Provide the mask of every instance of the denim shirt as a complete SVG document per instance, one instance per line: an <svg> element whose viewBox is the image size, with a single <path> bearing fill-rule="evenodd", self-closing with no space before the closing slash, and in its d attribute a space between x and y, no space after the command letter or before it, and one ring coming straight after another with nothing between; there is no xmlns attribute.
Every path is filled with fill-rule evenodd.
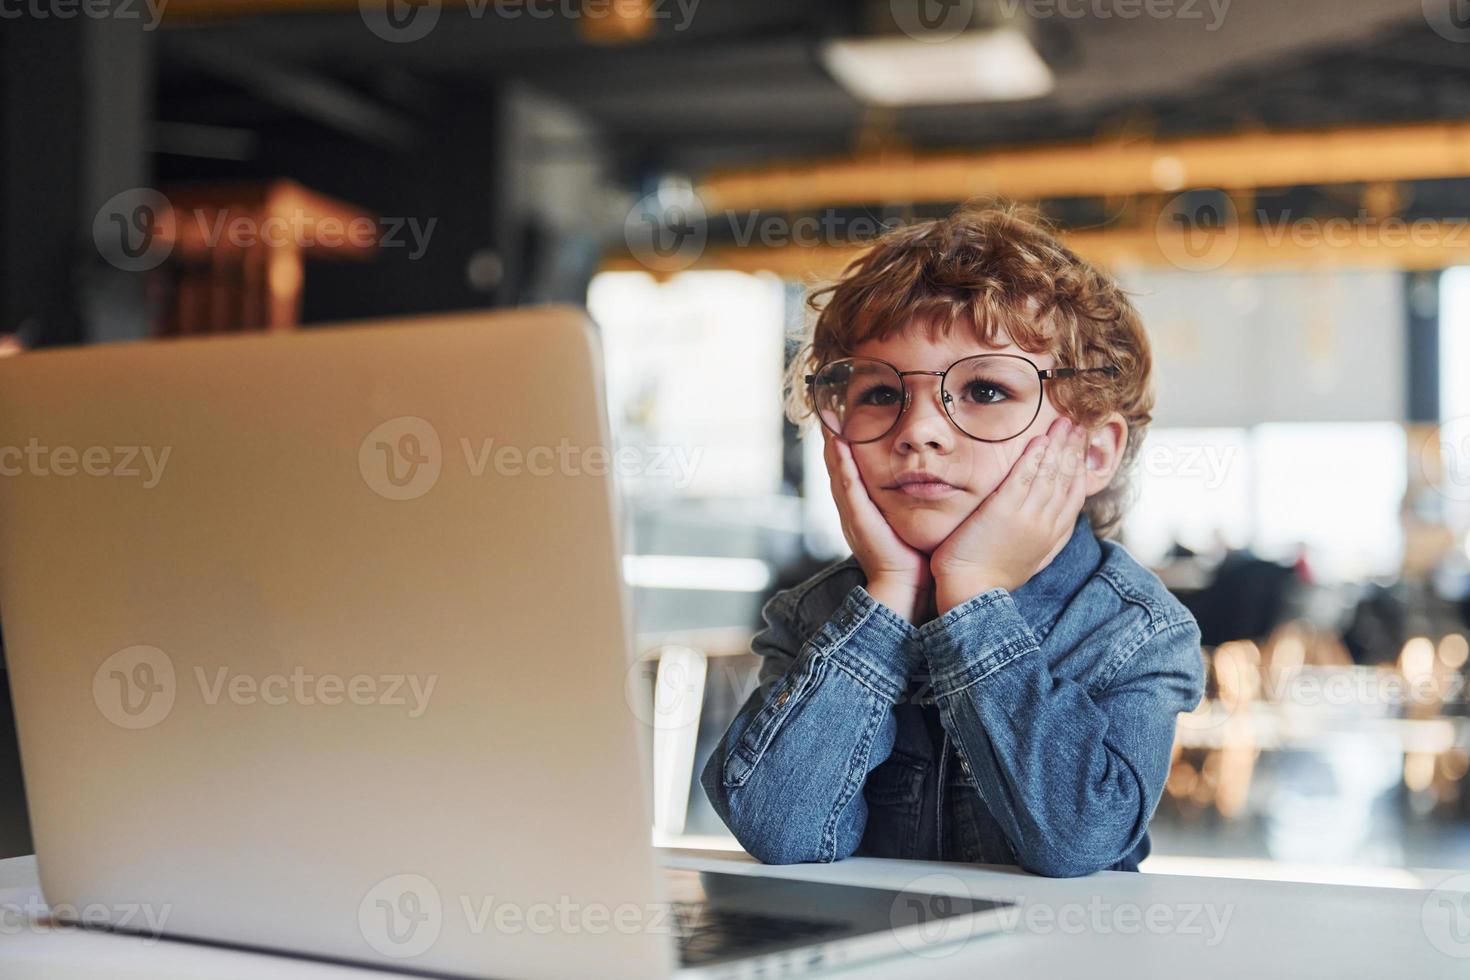
<svg viewBox="0 0 1470 980"><path fill-rule="evenodd" d="M867 593L865 574L852 556L769 598L751 650L762 657L757 683L703 769L701 781L717 813L749 854L766 863L829 862L856 855L1017 865L1045 876L1080 876L1102 869L1135 870L1150 850L1147 828L1170 769L1177 714L1195 708L1205 684L1198 625L1188 610L1118 542L1098 539L1086 514L1080 514L1068 542L1048 565L1013 592L996 587L917 627Z"/></svg>

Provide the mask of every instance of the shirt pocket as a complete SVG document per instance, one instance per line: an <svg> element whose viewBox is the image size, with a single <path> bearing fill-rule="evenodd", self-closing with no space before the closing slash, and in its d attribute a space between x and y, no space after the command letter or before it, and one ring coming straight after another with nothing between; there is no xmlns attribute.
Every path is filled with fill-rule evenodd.
<svg viewBox="0 0 1470 980"><path fill-rule="evenodd" d="M917 856L925 781L930 762L894 750L890 757L869 773L863 791L868 812L864 836L864 854L877 857L912 858Z"/></svg>

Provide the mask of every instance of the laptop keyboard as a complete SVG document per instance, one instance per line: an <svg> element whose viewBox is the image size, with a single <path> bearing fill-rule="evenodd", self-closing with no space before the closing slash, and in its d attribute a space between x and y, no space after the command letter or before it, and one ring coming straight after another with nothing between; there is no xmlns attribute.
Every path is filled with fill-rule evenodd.
<svg viewBox="0 0 1470 980"><path fill-rule="evenodd" d="M761 948L813 940L817 937L849 931L850 923L838 921L804 919L747 912L717 907L701 901L676 901L671 903L680 958L685 965L694 966Z"/></svg>

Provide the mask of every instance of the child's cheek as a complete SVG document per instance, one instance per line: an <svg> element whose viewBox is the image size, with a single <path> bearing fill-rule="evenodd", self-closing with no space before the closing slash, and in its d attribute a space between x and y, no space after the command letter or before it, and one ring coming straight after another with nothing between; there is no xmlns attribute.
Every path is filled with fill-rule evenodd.
<svg viewBox="0 0 1470 980"><path fill-rule="evenodd" d="M882 488L888 484L892 473L884 471L888 469L885 454L875 454L868 446L856 446L854 453L854 461L865 486L875 501L880 497Z"/></svg>

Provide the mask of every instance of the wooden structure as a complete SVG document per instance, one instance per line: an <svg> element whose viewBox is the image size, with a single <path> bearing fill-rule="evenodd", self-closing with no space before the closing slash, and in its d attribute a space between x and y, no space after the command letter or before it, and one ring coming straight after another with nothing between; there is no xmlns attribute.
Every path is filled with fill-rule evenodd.
<svg viewBox="0 0 1470 980"><path fill-rule="evenodd" d="M307 258L363 260L372 257L377 247L379 227L375 217L355 207L311 191L288 179L263 183L216 184L164 189L171 211L159 216L156 234L172 243L169 258L158 270L164 296L152 333L162 337L260 330L290 330L299 325Z"/></svg>

